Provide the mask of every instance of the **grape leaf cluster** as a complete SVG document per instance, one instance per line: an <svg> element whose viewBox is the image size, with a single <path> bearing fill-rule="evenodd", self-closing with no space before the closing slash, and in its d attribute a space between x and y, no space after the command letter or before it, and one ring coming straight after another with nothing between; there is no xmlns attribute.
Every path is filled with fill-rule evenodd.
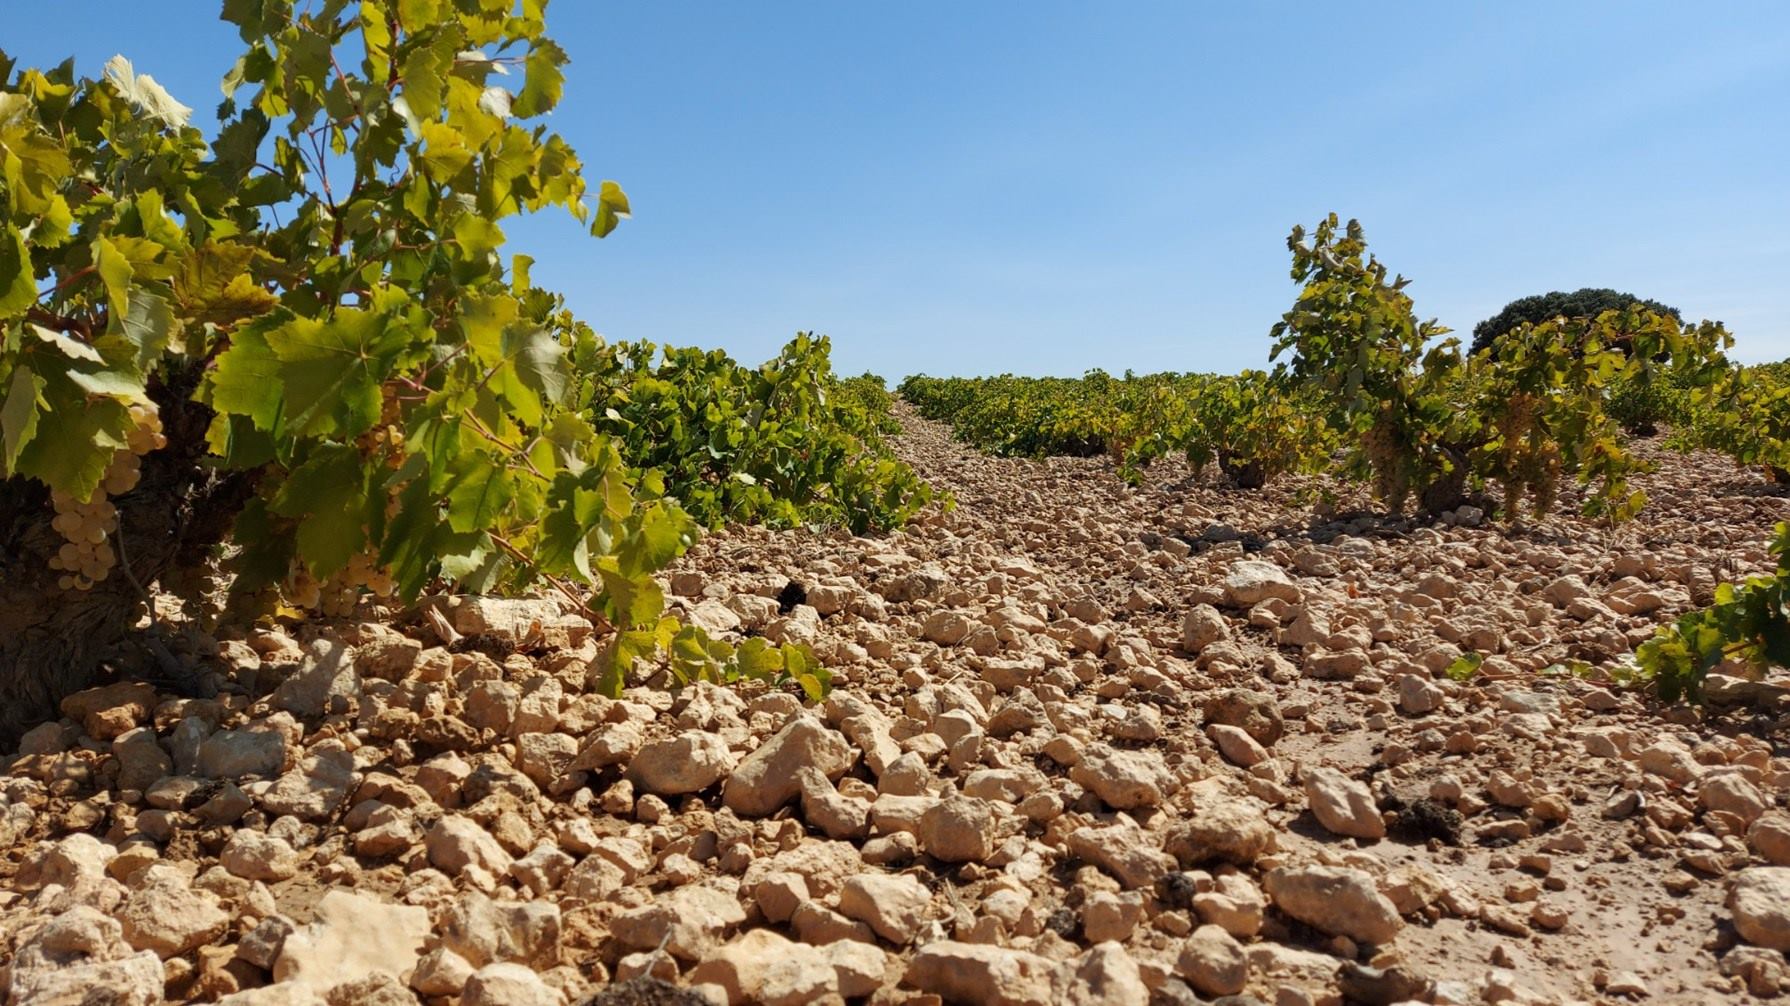
<svg viewBox="0 0 1790 1006"><path fill-rule="evenodd" d="M78 589L119 564L146 581L183 582L180 568L128 568L133 550L100 551L147 498L131 471L183 472L156 485L227 487L225 521L195 519L167 534L217 527L230 541L232 589L245 598L274 589L329 614L344 614L363 590L407 600L434 588L511 592L545 586L585 604L615 631L601 678L613 692L639 657L667 662L677 679L774 676L822 691L827 678L804 651L753 644L735 649L667 619L655 574L678 556L713 515L692 495L700 522L670 497L659 465L633 456L573 392L618 352L587 354L595 342L558 297L532 285L528 257L501 255L507 218L557 208L607 236L630 211L615 182L587 185L577 152L542 122L563 94L566 51L546 33L544 2L490 4L439 0L327 0L298 9L288 0L226 0L223 10L245 47L226 79L214 135L193 126L193 111L120 56L99 79L77 78L72 62L44 71L0 59L0 501L25 507L41 493L71 548L38 557L67 571L59 589ZM925 496L910 472L829 432L829 451L801 476L812 485L843 464L857 493L829 500L841 513L882 492L873 523L895 523ZM783 417L782 449L800 455L806 416ZM205 540L155 554L203 554Z"/></svg>

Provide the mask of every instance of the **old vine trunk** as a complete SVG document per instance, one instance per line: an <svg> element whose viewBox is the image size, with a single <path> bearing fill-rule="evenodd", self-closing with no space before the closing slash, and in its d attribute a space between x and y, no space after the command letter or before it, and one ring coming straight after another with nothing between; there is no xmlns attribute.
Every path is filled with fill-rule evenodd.
<svg viewBox="0 0 1790 1006"><path fill-rule="evenodd" d="M48 563L63 541L52 525L47 489L36 482L16 478L0 482L0 752L14 748L22 732L57 715L57 706L65 696L100 682L104 675L136 673L142 661L131 659L124 645L146 612L149 589L171 568L205 562L211 547L222 540L253 483L244 472L219 477L200 465L211 411L188 400L190 388L152 388L162 414L169 447L145 456L139 486L114 500L119 512L119 530L112 540L121 560L110 576L87 591L63 590Z"/></svg>

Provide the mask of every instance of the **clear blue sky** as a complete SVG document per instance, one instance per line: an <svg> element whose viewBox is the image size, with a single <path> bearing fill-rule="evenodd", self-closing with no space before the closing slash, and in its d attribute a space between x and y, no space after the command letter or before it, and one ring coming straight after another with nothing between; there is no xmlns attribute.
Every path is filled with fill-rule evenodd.
<svg viewBox="0 0 1790 1006"><path fill-rule="evenodd" d="M601 243L557 215L506 227L514 248L537 256L536 281L564 290L579 313L608 336L724 347L746 361L762 360L799 328L831 333L842 371L1078 374L1088 367L1228 371L1265 363L1269 327L1294 296L1283 241L1290 226L1332 211L1361 218L1380 257L1413 279L1419 310L1464 332L1513 297L1555 289L1613 285L1729 324L1744 360L1790 357L1790 3L1200 4L1177 2L769 3L556 1L548 25L572 55L566 99L552 124L578 147L593 176L618 179L633 199L635 218ZM0 45L27 64L74 57L88 76L119 51L208 119L239 43L214 0L62 0L11 9Z"/></svg>

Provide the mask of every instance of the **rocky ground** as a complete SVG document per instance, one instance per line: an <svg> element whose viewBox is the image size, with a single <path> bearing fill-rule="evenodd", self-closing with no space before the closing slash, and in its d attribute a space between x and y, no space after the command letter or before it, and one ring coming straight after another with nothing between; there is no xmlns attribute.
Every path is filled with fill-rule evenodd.
<svg viewBox="0 0 1790 1006"><path fill-rule="evenodd" d="M933 1003L1744 1002L1790 990L1790 758L1783 752L1790 687L1721 680L1707 715L1663 708L1595 679L1543 670L1573 660L1606 667L1725 578L1764 568L1770 525L1790 515L1786 499L1720 459L1661 454L1646 515L1617 531L1565 519L1508 530L1464 510L1437 526L1315 515L1324 485L1294 480L1262 494L1221 490L1167 466L1130 490L1100 460L1003 461L972 454L908 415L902 453L958 505L888 539L737 529L706 540L666 580L675 605L712 631L810 642L837 674L835 694L818 708L761 688L633 691L613 702L583 687L599 641L553 602L437 601L411 617L200 643L213 672L183 695L125 682L76 696L0 764L0 986L17 1005L217 1001L242 1004ZM1441 673L1468 650L1488 658L1465 683Z"/></svg>

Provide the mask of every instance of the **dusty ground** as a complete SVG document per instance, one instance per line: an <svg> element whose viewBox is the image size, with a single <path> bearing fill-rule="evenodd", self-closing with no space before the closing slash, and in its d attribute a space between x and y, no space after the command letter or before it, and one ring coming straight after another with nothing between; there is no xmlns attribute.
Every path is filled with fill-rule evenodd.
<svg viewBox="0 0 1790 1006"><path fill-rule="evenodd" d="M1790 988L1790 823L1783 687L1727 681L1705 717L1545 667L1573 660L1606 667L1726 578L1765 568L1769 528L1790 514L1785 497L1721 459L1661 454L1642 519L1614 531L1565 517L1518 529L1315 517L1323 483L1293 480L1259 493L1223 491L1168 465L1131 490L1099 460L1005 461L972 454L911 414L902 453L958 505L888 539L737 529L705 540L666 580L675 605L715 632L811 642L837 675L835 696L815 709L761 689L634 690L617 703L584 692L591 628L550 603L441 602L437 617L259 633L215 645L214 698L182 697L127 683L71 700L68 719L34 732L0 778L0 980L13 1002L550 1003L676 1001L650 974L720 1002L1188 1003L1239 993L1265 1003L1570 1001L1739 1002ZM1440 674L1465 649L1488 657L1465 684Z"/></svg>

